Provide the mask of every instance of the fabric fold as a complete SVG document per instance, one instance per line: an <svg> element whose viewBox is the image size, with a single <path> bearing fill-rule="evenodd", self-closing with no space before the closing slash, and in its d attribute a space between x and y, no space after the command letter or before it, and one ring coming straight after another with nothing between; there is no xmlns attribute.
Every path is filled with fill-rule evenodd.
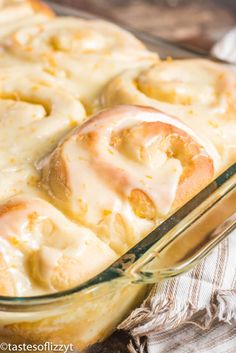
<svg viewBox="0 0 236 353"><path fill-rule="evenodd" d="M165 347L165 352L169 352L169 348L175 338L173 333L184 328L187 338L187 332L197 331L198 339L200 339L200 332L212 331L212 327L218 322L232 330L236 323L236 231L234 231L206 258L197 265L193 270L178 277L164 281L155 285L150 294L141 307L134 310L131 314L118 328L128 331L132 335L133 339L129 346L130 353L158 352L162 352L160 346ZM189 350L176 350L176 352L183 352L187 353L193 351ZM235 333L235 352L236 350L236 331ZM204 339L207 345L207 334ZM163 334L165 338L165 346L163 342ZM229 353L225 349L222 353ZM150 350L150 341L153 351ZM211 338L214 332L208 337ZM203 353L208 352L207 348Z"/></svg>

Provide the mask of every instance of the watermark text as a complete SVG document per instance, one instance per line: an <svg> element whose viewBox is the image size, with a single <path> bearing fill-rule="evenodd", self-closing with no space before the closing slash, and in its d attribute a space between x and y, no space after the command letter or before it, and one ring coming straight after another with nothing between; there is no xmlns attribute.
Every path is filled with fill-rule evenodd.
<svg viewBox="0 0 236 353"><path fill-rule="evenodd" d="M74 352L74 349L73 344L55 344L51 342L46 342L42 344L35 344L21 343L17 344L11 343L4 342L0 343L0 352L58 352L67 353Z"/></svg>

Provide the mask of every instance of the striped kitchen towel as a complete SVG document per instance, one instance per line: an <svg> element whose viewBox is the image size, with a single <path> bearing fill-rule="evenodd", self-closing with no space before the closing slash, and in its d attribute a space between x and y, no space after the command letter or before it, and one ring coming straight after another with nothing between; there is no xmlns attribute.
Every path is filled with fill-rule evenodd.
<svg viewBox="0 0 236 353"><path fill-rule="evenodd" d="M129 331L133 338L128 350L132 353L190 353L194 352L201 353L236 353L236 231L234 231L206 258L191 271L178 277L164 281L154 286L149 296L140 308L134 310L128 318L121 324L119 328Z"/></svg>
<svg viewBox="0 0 236 353"><path fill-rule="evenodd" d="M224 37L213 46L211 50L211 55L217 58L218 59L234 64L236 64L236 27L231 29L228 33L226 33Z"/></svg>

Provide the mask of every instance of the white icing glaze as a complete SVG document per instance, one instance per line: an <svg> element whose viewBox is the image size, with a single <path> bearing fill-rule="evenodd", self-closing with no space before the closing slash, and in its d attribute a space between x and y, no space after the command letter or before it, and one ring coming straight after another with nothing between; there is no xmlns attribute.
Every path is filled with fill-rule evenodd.
<svg viewBox="0 0 236 353"><path fill-rule="evenodd" d="M157 55L148 51L140 41L131 34L110 23L99 20L92 21L69 17L59 17L42 24L31 25L22 27L11 35L6 37L2 43L5 50L0 58L0 63L3 62L3 65L13 56L25 64L27 62L31 65L38 63L48 72L58 78L64 78L64 86L75 94L86 103L89 109L91 103L96 97L101 88L112 78L117 74L128 68L137 66L143 63L152 63L157 59Z"/></svg>
<svg viewBox="0 0 236 353"><path fill-rule="evenodd" d="M138 104L151 106L169 114L176 116L194 130L195 134L195 140L198 135L198 140L205 148L214 160L216 173L221 170L236 158L236 147L235 143L236 139L236 112L235 101L236 79L235 75L223 66L212 63L206 60L195 59L193 60L183 60L157 63L156 65L143 68L131 70L125 72L110 82L101 97L100 102L101 106L108 106L116 104Z"/></svg>
<svg viewBox="0 0 236 353"><path fill-rule="evenodd" d="M98 239L92 231L81 226L76 225L71 222L60 212L47 202L41 199L34 197L25 195L11 199L7 209L3 211L0 205L0 242L1 252L16 286L16 295L21 296L52 291L56 290L52 281L54 271L61 266L59 262L62 257L68 259L64 261L65 273L59 271L58 277L61 283L61 289L66 289L68 284L76 285L87 279L101 270L115 260L116 256L114 252L104 243ZM67 264L71 260L75 262L74 267L70 268L66 268ZM94 261L85 261L90 258ZM75 277L76 281L72 282Z"/></svg>
<svg viewBox="0 0 236 353"><path fill-rule="evenodd" d="M51 76L38 69L28 69L20 67L12 69L7 69L0 71L0 196L3 198L14 194L22 190L28 182L30 177L36 177L36 172L34 166L35 161L50 151L57 141L66 131L80 122L85 118L85 114L84 109L80 102L72 95L56 85L55 79Z"/></svg>
<svg viewBox="0 0 236 353"><path fill-rule="evenodd" d="M137 68L142 71L157 61L157 55L150 52L132 35L111 24L101 21L89 21L72 18L60 18L52 19L52 15L37 4L37 10L27 1L0 2L0 65L5 68L0 70L0 201L0 255L8 270L4 275L10 277L14 284L15 295L21 296L48 293L72 287L94 276L142 238L164 217L172 211L185 166L181 159L167 151L178 132L171 133L162 141L155 124L154 132L145 128L153 123L163 127L169 125L187 134L199 148L191 163L200 156L211 164L210 156L214 161L217 170L219 162L219 152L212 141L193 128L170 116L169 113L178 116L185 121L185 111L179 102L172 111L171 105L161 102L159 107L169 114L126 107L117 108L111 115L102 115L102 119L94 119L73 131L63 140L52 154L45 157L54 147L65 132L81 122L86 117L80 98L89 109L97 104L96 98L103 87L111 78L129 68ZM138 83L132 73L128 85L138 102L150 105L156 100L145 92L147 84L167 95L174 90L177 97L191 97L197 111L203 112L197 105L207 106L212 114L226 114L228 101L223 94L216 98L217 94L214 88L215 78L211 74L211 67L207 67L201 79L201 69L196 80L192 80L193 71L187 71L182 83L173 87L173 78L176 74L175 69L171 72L157 74L155 70L144 71ZM155 207L155 216L144 217L134 210L137 205L130 201L132 192L139 190ZM59 152L66 169L57 170L56 179L50 185L51 159ZM43 182L49 195L38 189L39 170L35 169L43 169ZM226 131L226 138L230 137L229 148L234 148L232 123L230 132ZM57 190L57 182L65 178L65 190ZM113 135L122 141L120 145L112 144ZM141 92L134 92L134 82L140 88ZM229 84L226 79L222 84L222 91ZM91 146L84 141L92 135ZM162 79L167 82L159 84Z"/></svg>
<svg viewBox="0 0 236 353"><path fill-rule="evenodd" d="M59 206L81 222L97 231L102 227L101 237L107 241L115 250L121 253L143 236L147 230L151 230L158 218L165 216L170 212L174 203L183 169L181 160L170 155L165 151L171 149L171 140L178 138L178 131L171 132L173 127L182 131L194 141L195 135L191 129L180 121L155 110L131 106L121 106L96 116L83 124L66 137L51 155L39 164L39 169L43 169L44 181L45 186L50 195L55 199ZM130 202L130 198L134 190L139 190L148 197L155 206L156 212L155 216L140 217L133 211L133 207ZM124 230L118 231L118 237L112 234L112 218L114 224L116 215L122 216ZM198 154L193 158L198 158L200 154L205 158L210 159L200 144ZM120 148L112 144L113 135L120 140ZM163 128L170 129L166 136L161 133ZM123 247L119 242L123 238ZM165 144L169 145L165 150Z"/></svg>
<svg viewBox="0 0 236 353"><path fill-rule="evenodd" d="M200 135L199 135L188 125L183 123L179 120L170 116L161 111L156 113L155 118L152 113L146 113L145 116L140 117L138 113L137 116L133 116L133 117L136 121L157 122L157 121L173 125L184 131L189 135L202 146L207 152L210 156L214 162L214 166L216 171L219 170L220 166L220 157L214 145L210 140L206 139L205 139ZM128 120L123 119L123 126L119 127L121 128L128 128L129 126ZM92 129L97 128L99 128L99 123L95 123L95 126L92 127ZM85 129L86 134L89 130L87 132L87 126Z"/></svg>
<svg viewBox="0 0 236 353"><path fill-rule="evenodd" d="M52 12L47 6L36 1L35 2L26 0L15 1L13 0L8 0L0 2L0 39L1 39L25 25L33 25L42 23L47 21L54 16Z"/></svg>

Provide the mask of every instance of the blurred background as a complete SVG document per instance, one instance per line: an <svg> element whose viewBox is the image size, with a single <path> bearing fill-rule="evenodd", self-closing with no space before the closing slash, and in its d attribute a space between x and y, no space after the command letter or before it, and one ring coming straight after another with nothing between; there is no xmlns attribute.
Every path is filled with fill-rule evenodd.
<svg viewBox="0 0 236 353"><path fill-rule="evenodd" d="M199 50L206 51L231 28L236 24L236 0L54 0L56 3L67 4L74 7L89 11L112 20L119 21L120 23L127 24L135 28L161 37Z"/></svg>

